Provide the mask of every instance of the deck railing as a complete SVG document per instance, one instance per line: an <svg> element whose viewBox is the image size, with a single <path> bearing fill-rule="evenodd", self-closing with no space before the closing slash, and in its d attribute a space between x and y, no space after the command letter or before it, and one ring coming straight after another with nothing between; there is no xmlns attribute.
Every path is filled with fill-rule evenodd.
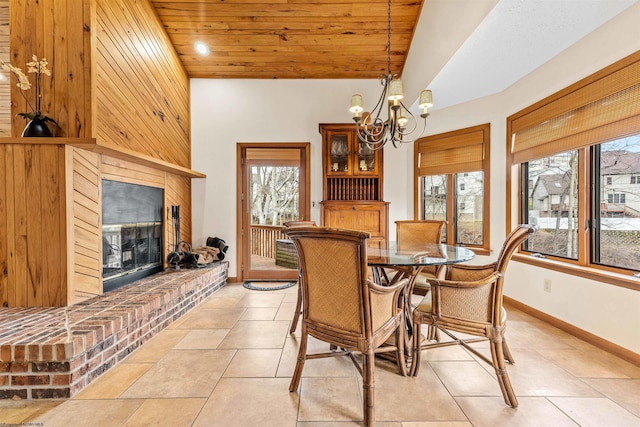
<svg viewBox="0 0 640 427"><path fill-rule="evenodd" d="M285 229L281 226L264 225L252 224L250 229L251 237L251 254L275 259L276 253L276 240L281 239L287 239L282 230Z"/></svg>

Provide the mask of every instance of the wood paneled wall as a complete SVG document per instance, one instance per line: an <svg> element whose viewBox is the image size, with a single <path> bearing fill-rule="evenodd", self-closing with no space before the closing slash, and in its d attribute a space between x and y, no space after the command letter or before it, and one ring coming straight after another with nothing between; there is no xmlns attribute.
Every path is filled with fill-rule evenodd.
<svg viewBox="0 0 640 427"><path fill-rule="evenodd" d="M10 26L10 61L15 66L26 71L26 64L35 54L39 59L47 58L52 76L43 76L41 111L54 119L61 125L55 131L55 136L72 137L91 137L91 33L91 0L9 0ZM19 136L26 124L25 118L15 117L17 113L29 111L26 101L15 84L16 80L12 76L11 97L12 136ZM35 88L23 92L33 107L35 104ZM29 75L32 83L34 75Z"/></svg>
<svg viewBox="0 0 640 427"><path fill-rule="evenodd" d="M96 91L96 137L99 142L127 148L185 167L190 167L190 118L189 79L149 0L127 1L96 0L96 23L95 27L96 45L95 63Z"/></svg>
<svg viewBox="0 0 640 427"><path fill-rule="evenodd" d="M60 123L56 139L37 144L11 138L0 143L0 303L4 306L63 306L102 292L101 178L105 178L165 188L165 246L167 252L174 246L170 205L181 205L181 240L191 241L191 178L166 172L166 165L158 169L71 146L74 140L94 138L100 146L127 150L129 160L135 152L184 168L190 168L189 79L149 1L77 0L0 0L0 56L3 2L8 2L10 21L10 63L25 69L33 54L49 60L52 76L43 78L42 111ZM19 136L26 123L17 113L29 111L13 77L11 83L11 135ZM35 91L25 91L33 105Z"/></svg>
<svg viewBox="0 0 640 427"><path fill-rule="evenodd" d="M102 293L102 238L100 168L100 155L84 150L67 147L68 156L68 182L67 187L71 190L69 217L71 223L68 227L69 232L68 245L71 255L68 270L72 272L68 293L70 304Z"/></svg>
<svg viewBox="0 0 640 427"><path fill-rule="evenodd" d="M1 144L0 149L0 234L0 303L3 307L48 306L61 306L67 303L67 283L66 200L64 176L65 172L65 148L57 145Z"/></svg>
<svg viewBox="0 0 640 427"><path fill-rule="evenodd" d="M10 82L9 75L4 71L0 77L0 137L7 137L11 136L11 111ZM9 62L9 0L0 0L0 60L6 63Z"/></svg>

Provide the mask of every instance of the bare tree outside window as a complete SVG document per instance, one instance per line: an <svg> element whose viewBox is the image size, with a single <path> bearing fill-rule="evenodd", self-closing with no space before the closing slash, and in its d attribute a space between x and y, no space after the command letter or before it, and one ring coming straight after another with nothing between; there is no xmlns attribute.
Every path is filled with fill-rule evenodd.
<svg viewBox="0 0 640 427"><path fill-rule="evenodd" d="M253 208L252 213L251 223L263 225L281 225L286 221L298 219L299 211L299 167L252 166L251 170L250 195Z"/></svg>
<svg viewBox="0 0 640 427"><path fill-rule="evenodd" d="M539 253L573 259L577 259L578 183L578 177L577 150L572 150L545 158L528 162L527 166L528 176L524 181L528 183L533 183L533 187L526 190L529 195L527 216L528 222L539 226L541 230L526 242L528 250Z"/></svg>

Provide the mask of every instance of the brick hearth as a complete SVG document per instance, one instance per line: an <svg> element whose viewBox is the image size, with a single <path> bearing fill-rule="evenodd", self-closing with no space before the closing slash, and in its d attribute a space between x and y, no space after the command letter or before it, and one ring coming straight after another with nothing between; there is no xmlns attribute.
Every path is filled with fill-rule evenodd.
<svg viewBox="0 0 640 427"><path fill-rule="evenodd" d="M222 262L209 268L163 272L136 282L130 285L67 307L57 308L0 308L0 399L34 399L67 398L74 395L101 374L122 360L130 353L183 315L226 283L228 263Z"/></svg>

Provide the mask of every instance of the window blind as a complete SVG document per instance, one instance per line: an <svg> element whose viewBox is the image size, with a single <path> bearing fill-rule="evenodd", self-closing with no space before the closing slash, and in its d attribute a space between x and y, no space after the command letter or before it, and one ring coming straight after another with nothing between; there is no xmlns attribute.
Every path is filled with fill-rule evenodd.
<svg viewBox="0 0 640 427"><path fill-rule="evenodd" d="M418 175L423 176L479 171L484 169L484 161L487 156L485 151L489 141L490 129L490 124L485 124L468 128L422 138L416 142L416 148L418 159Z"/></svg>
<svg viewBox="0 0 640 427"><path fill-rule="evenodd" d="M511 125L511 151L514 163L520 163L548 156L553 154L596 144L640 132L640 51L546 99L508 118Z"/></svg>

